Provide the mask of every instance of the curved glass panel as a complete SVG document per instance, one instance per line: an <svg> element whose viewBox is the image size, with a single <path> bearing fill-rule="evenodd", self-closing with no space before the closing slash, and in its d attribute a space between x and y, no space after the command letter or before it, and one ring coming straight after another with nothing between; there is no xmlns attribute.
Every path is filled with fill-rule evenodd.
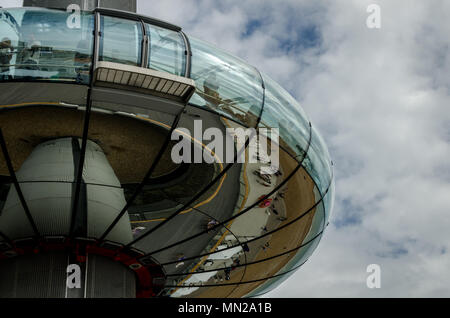
<svg viewBox="0 0 450 318"><path fill-rule="evenodd" d="M263 74L263 78L265 86L265 103L261 121L260 127L271 128L279 128L280 142L280 146L293 156L299 161L303 158L308 144L310 132L309 125L309 120L302 108L294 98L284 89L267 75Z"/></svg>
<svg viewBox="0 0 450 318"><path fill-rule="evenodd" d="M313 126L312 131L312 138L310 148L308 152L307 156L303 162L303 164L314 180L317 184L322 194L325 192L329 185L332 177L331 163L329 154L326 146L322 138L315 128Z"/></svg>
<svg viewBox="0 0 450 318"><path fill-rule="evenodd" d="M103 16L101 18L101 30L102 34L100 44L99 60L130 65L137 66L141 65L141 51L143 36L142 26L140 22L115 17Z"/></svg>
<svg viewBox="0 0 450 318"><path fill-rule="evenodd" d="M262 105L263 91L259 73L253 67L213 46L202 41L190 37L191 48L192 52L192 64L191 77L196 81L196 94L189 102L196 105L208 107L215 110L220 113L230 116L238 121L248 127L255 127L258 116L259 117Z"/></svg>
<svg viewBox="0 0 450 318"><path fill-rule="evenodd" d="M79 21L73 21L70 13L58 10L26 8L0 9L0 81L21 79L30 80L72 81L85 84L89 82L89 74L92 56L92 51L94 19L92 13L86 12L81 12Z"/></svg>
<svg viewBox="0 0 450 318"><path fill-rule="evenodd" d="M147 33L149 36L149 48L148 67L156 70L163 71L180 76L184 75L186 59L184 42L180 34L177 32L152 25L146 24Z"/></svg>

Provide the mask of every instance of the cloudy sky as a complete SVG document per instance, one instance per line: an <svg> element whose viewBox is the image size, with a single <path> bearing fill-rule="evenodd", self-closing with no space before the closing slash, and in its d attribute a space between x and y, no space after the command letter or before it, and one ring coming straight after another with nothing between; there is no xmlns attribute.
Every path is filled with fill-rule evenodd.
<svg viewBox="0 0 450 318"><path fill-rule="evenodd" d="M376 1L354 0L323 1L285 0L168 0L160 1L138 0L138 12L181 25L187 34L209 41L249 62L276 80L298 99L328 144L335 165L336 187L336 202L330 225L319 247L307 263L268 297L450 297L450 31L450 1ZM379 264L381 268L381 289L368 289L366 285L366 269L369 264ZM381 7L381 29L370 29L366 26L367 8L373 2ZM21 1L0 1L0 5L9 6Z"/></svg>

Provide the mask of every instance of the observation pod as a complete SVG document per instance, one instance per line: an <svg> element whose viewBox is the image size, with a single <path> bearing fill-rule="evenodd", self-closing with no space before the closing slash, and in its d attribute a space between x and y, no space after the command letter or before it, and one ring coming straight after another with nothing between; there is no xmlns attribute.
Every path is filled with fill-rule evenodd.
<svg viewBox="0 0 450 318"><path fill-rule="evenodd" d="M0 9L0 255L0 297L256 297L272 290L306 262L317 246L328 223L334 200L334 185L331 159L324 141L295 99L269 77L243 61L209 44L186 35L179 26L133 13L113 9L115 1L109 2L113 8L96 7L95 1L82 1L81 11L44 7L45 1L28 1L33 7Z"/></svg>

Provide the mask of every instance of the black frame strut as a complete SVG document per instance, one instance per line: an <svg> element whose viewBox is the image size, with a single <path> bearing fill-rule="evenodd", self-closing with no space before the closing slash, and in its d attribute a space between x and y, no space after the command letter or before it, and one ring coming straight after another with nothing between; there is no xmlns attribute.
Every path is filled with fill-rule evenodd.
<svg viewBox="0 0 450 318"><path fill-rule="evenodd" d="M12 164L11 159L8 152L6 143L1 127L0 130L0 144L4 158L6 162L8 170L16 191L25 213L30 224L33 230L35 237L40 237L40 233L32 216L22 191Z"/></svg>

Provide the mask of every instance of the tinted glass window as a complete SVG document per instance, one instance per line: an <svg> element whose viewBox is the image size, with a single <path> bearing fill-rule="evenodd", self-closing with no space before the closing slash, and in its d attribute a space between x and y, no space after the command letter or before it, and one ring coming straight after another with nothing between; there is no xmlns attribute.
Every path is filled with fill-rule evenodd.
<svg viewBox="0 0 450 318"><path fill-rule="evenodd" d="M140 22L113 17L103 16L101 18L101 27L102 33L100 47L100 60L117 63L138 66L141 64L141 51L143 35L142 28Z"/></svg>
<svg viewBox="0 0 450 318"><path fill-rule="evenodd" d="M152 69L168 72L177 75L184 75L185 65L185 49L184 42L181 36L178 32L147 24L146 26L150 41L148 66Z"/></svg>

